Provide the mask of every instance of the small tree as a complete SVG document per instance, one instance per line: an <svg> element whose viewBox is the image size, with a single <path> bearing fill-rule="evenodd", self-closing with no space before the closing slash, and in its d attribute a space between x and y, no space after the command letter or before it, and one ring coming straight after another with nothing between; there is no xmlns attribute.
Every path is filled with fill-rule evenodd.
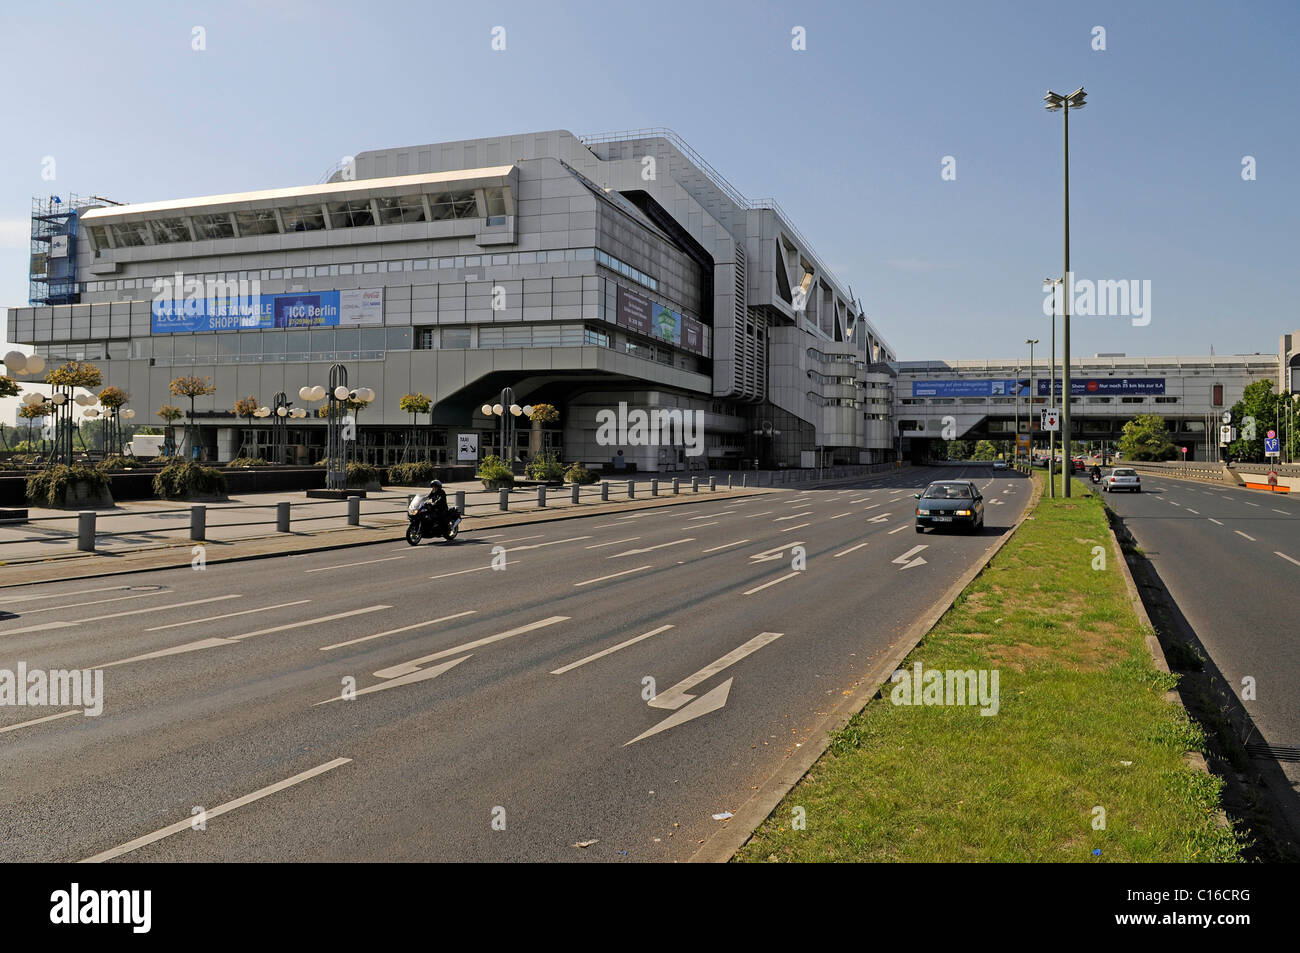
<svg viewBox="0 0 1300 953"><path fill-rule="evenodd" d="M254 414L258 410L260 405L254 394L247 397L236 401L234 405L233 410L237 417L244 418L247 422L248 427L251 429L253 425ZM244 445L241 445L239 456L243 456Z"/></svg>
<svg viewBox="0 0 1300 953"><path fill-rule="evenodd" d="M552 423L559 419L559 411L554 405L547 403L533 404L533 410L530 416L531 428L529 443L529 450L530 456L536 457L542 450L542 425Z"/></svg>
<svg viewBox="0 0 1300 953"><path fill-rule="evenodd" d="M171 380L169 386L170 392L173 396L184 397L190 400L189 422L187 429L190 439L190 447L195 446L197 434L197 426L194 421L195 409L195 401L198 397L213 395L217 390L208 377L188 376L183 376Z"/></svg>
<svg viewBox="0 0 1300 953"><path fill-rule="evenodd" d="M1163 461L1175 458L1179 454L1166 430L1164 417L1153 414L1141 414L1123 424L1119 447L1125 459L1135 461Z"/></svg>
<svg viewBox="0 0 1300 953"><path fill-rule="evenodd" d="M996 459L998 454L996 446L990 440L979 440L975 446L971 459L975 461L991 461Z"/></svg>
<svg viewBox="0 0 1300 953"><path fill-rule="evenodd" d="M20 386L17 381L7 375L0 374L0 398L13 397L17 396L20 392Z"/></svg>
<svg viewBox="0 0 1300 953"><path fill-rule="evenodd" d="M102 383L102 373L97 366L89 362L70 361L57 368L48 372L45 379L46 383L57 386L72 388L79 387L89 389L99 387Z"/></svg>
<svg viewBox="0 0 1300 953"><path fill-rule="evenodd" d="M430 397L422 393L409 393L402 396L399 401L399 408L405 412L410 413L413 418L413 431L418 429L418 415L427 413L431 414L432 402ZM403 454L403 460L406 460L410 446L410 439L408 436L407 447Z"/></svg>
<svg viewBox="0 0 1300 953"><path fill-rule="evenodd" d="M171 432L175 422L183 417L183 413L182 409L173 405L162 405L156 413L167 425L166 430L169 440L171 437Z"/></svg>
<svg viewBox="0 0 1300 953"><path fill-rule="evenodd" d="M21 418L27 420L28 435L27 440L29 447L34 445L32 430L34 422L52 413L53 407L45 402L38 404L21 404L18 413Z"/></svg>

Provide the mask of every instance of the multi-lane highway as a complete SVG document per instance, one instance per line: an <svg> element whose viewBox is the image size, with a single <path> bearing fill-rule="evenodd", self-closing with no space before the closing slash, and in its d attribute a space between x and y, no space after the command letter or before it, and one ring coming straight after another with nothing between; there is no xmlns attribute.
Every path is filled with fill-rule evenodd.
<svg viewBox="0 0 1300 953"><path fill-rule="evenodd" d="M74 708L0 706L0 860L583 860L679 860L688 858L797 747L807 742L826 711L1016 521L1030 494L1022 476L973 467L901 471L854 483L465 533L455 545L391 542L339 551L0 590L0 670L103 669L103 711L94 717ZM912 494L932 478L975 478L990 501L982 533L914 534Z"/></svg>
<svg viewBox="0 0 1300 953"><path fill-rule="evenodd" d="M1142 494L1110 494L1107 498L1145 553L1187 621L1269 745L1290 748L1300 747L1300 641L1296 633L1300 572L1300 501L1284 495L1143 475ZM1300 763L1283 761L1281 765L1293 786L1300 785ZM1243 697L1246 678L1253 679L1255 698Z"/></svg>

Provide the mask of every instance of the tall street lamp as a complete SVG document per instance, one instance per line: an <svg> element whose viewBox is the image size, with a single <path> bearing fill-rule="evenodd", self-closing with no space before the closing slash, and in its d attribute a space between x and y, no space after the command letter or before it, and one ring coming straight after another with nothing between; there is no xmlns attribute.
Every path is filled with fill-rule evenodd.
<svg viewBox="0 0 1300 953"><path fill-rule="evenodd" d="M1071 292L1069 244L1069 148L1068 117L1071 109L1082 109L1086 104L1086 93L1081 87L1065 97L1049 90L1044 98L1045 106L1049 112L1062 111L1064 115L1064 219L1063 224L1064 248L1062 325L1063 329L1062 358L1063 391L1062 428L1063 459L1069 468L1063 481L1065 498L1071 497L1071 478L1073 470L1071 454L1071 397L1069 300Z"/></svg>
<svg viewBox="0 0 1300 953"><path fill-rule="evenodd" d="M1032 465L1033 441L1033 434L1034 430L1033 419L1035 388L1034 346L1038 343L1038 339L1026 339L1026 343L1030 345L1030 373L1028 417L1029 449L1030 464Z"/></svg>
<svg viewBox="0 0 1300 953"><path fill-rule="evenodd" d="M1015 369L1015 380L1014 385L1015 389L1014 406L1015 421L1012 454L1013 465L1019 463L1019 378L1022 368L1018 365Z"/></svg>
<svg viewBox="0 0 1300 953"><path fill-rule="evenodd" d="M480 408L484 416L500 418L499 436L502 461L508 466L513 466L514 446L514 426L513 419L522 416L531 417L534 409L532 405L519 406L515 401L515 396L512 388L506 386L501 392L495 405L486 403Z"/></svg>
<svg viewBox="0 0 1300 953"><path fill-rule="evenodd" d="M1056 299L1055 286L1064 284L1064 279L1044 278L1043 285L1052 288L1051 337L1051 365L1048 407L1055 406L1056 396ZM1056 494L1055 465L1056 441L1056 431L1049 431L1049 453L1048 472L1049 496L1054 498Z"/></svg>

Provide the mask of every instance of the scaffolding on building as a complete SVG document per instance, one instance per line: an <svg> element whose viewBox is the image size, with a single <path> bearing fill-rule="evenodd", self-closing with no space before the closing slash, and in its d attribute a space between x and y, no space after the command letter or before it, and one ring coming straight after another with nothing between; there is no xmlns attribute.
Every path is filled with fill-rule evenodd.
<svg viewBox="0 0 1300 953"><path fill-rule="evenodd" d="M78 302L76 267L77 216L79 207L85 203L77 196L68 196L66 201L59 196L33 198L31 225L31 242L29 303L34 306L69 304Z"/></svg>

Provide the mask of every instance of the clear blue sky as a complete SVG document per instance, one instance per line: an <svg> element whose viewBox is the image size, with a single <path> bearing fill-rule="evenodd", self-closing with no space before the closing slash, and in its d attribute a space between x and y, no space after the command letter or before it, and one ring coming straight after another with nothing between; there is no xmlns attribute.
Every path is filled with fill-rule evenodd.
<svg viewBox="0 0 1300 953"><path fill-rule="evenodd" d="M1292 2L843 2L694 2L350 3L297 0L234 0L222 4L73 2L3 6L0 35L7 90L0 104L0 304L25 305L28 219L32 196L67 191L138 202L316 182L339 157L366 149L558 128L581 134L656 125L671 126L749 197L776 197L831 267L848 283L902 359L1003 357L1023 354L1025 337L1048 338L1039 280L1061 268L1061 116L1042 110L1043 93L1087 87L1089 106L1071 117L1072 265L1078 278L1151 280L1152 321L1139 328L1123 317L1075 320L1075 353L1175 354L1276 352L1279 333L1300 327L1296 298L1288 292L1300 251L1297 121L1283 97L1296 89L1300 6ZM1257 181L1241 180L1245 155L1257 158ZM791 29L805 27L807 50L791 50ZM956 157L956 181L939 177L945 155ZM506 29L506 51L491 50L492 28ZM1092 29L1106 28L1106 51L1092 51ZM45 156L56 158L56 181L40 178ZM195 26L206 30L206 51L190 48Z"/></svg>

